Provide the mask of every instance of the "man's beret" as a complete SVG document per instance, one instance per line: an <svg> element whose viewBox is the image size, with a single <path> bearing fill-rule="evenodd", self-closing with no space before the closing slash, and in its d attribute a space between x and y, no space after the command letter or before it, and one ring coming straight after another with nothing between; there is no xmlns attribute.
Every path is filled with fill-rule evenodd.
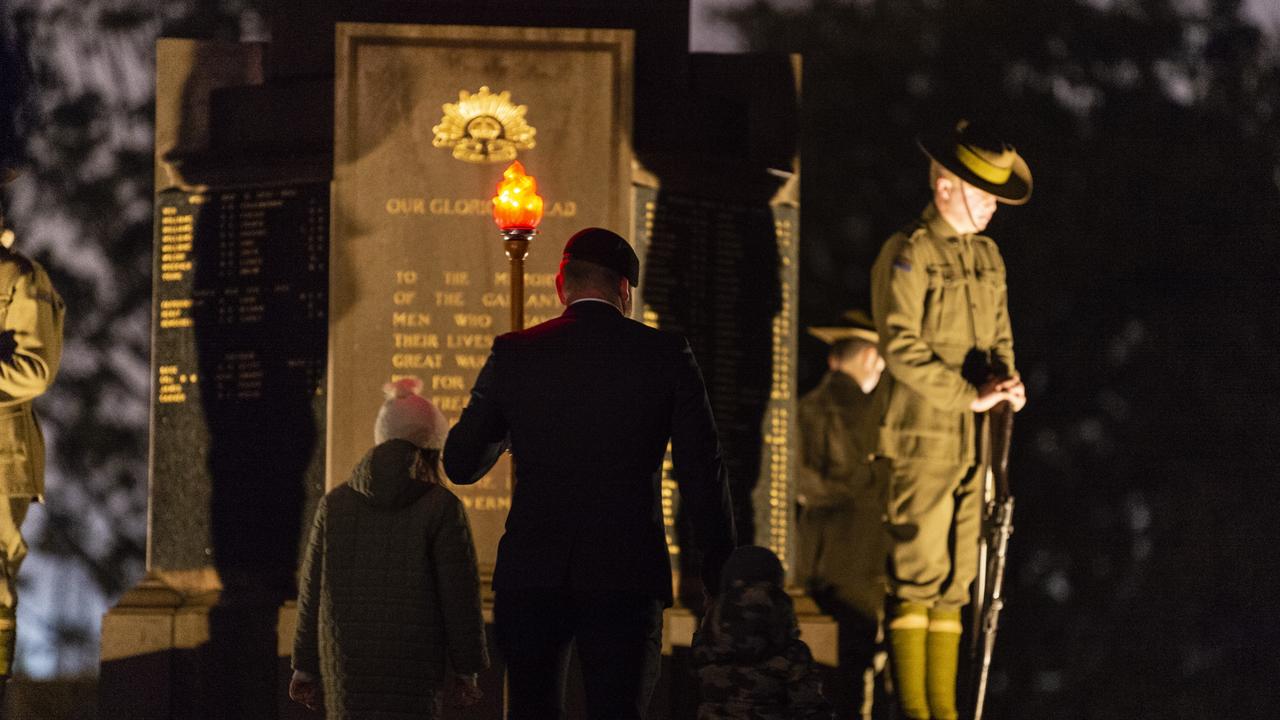
<svg viewBox="0 0 1280 720"><path fill-rule="evenodd" d="M581 230L572 236L565 245L564 255L576 260L580 260L600 265L616 272L629 280L632 286L637 286L639 278L639 259L629 243L616 233L605 229L592 227Z"/></svg>

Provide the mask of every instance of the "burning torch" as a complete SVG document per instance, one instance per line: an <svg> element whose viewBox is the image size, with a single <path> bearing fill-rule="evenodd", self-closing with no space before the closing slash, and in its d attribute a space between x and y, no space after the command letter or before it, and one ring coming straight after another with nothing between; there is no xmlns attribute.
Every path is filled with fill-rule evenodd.
<svg viewBox="0 0 1280 720"><path fill-rule="evenodd" d="M506 253L510 260L510 300L511 326L513 331L522 330L524 325L524 260L543 213L543 200L537 193L536 181L533 177L526 174L523 165L515 160L503 173L503 180L498 183L497 193L492 199L494 220L500 229Z"/></svg>

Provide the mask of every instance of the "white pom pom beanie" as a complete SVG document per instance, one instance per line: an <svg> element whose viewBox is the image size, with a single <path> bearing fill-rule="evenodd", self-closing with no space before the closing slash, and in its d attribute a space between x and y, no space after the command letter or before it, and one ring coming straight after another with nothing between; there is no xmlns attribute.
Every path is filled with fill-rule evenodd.
<svg viewBox="0 0 1280 720"><path fill-rule="evenodd" d="M380 444L391 439L401 439L409 441L421 448L430 449L442 449L448 428L446 418L430 401L418 394L424 383L414 376L385 385L383 389L387 399L381 407L375 425L375 443Z"/></svg>

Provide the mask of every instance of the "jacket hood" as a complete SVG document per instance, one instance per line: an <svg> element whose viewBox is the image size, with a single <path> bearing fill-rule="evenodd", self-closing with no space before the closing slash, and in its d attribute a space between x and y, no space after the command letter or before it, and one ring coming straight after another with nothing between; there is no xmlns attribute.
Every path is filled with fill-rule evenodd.
<svg viewBox="0 0 1280 720"><path fill-rule="evenodd" d="M366 453L356 467L348 484L368 502L376 507L393 508L406 506L413 503L432 488L430 484L411 477L411 471L418 456L418 447L406 440L392 439L378 445Z"/></svg>
<svg viewBox="0 0 1280 720"><path fill-rule="evenodd" d="M782 589L773 583L764 581L745 583L737 581L723 591L704 621L704 661L710 663L753 664L782 654L792 639L798 637L799 632L791 599Z"/></svg>

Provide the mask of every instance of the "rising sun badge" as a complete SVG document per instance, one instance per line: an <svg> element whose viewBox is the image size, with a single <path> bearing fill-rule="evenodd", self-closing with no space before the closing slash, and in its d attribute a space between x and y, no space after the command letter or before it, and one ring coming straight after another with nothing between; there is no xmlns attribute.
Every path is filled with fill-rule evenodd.
<svg viewBox="0 0 1280 720"><path fill-rule="evenodd" d="M453 158L474 163L491 163L508 162L515 159L519 150L533 149L536 130L525 121L527 106L512 104L509 90L494 94L486 87L482 87L474 94L461 89L458 103L444 103L442 121L433 128L433 145L438 148L452 148Z"/></svg>

